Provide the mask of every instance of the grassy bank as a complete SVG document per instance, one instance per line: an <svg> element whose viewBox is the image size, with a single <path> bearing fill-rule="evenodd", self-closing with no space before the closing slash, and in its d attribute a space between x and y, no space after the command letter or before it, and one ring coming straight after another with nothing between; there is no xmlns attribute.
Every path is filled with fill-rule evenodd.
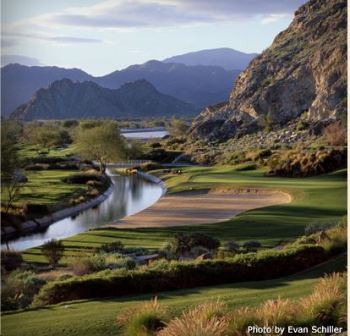
<svg viewBox="0 0 350 336"><path fill-rule="evenodd" d="M266 247L274 246L283 241L291 240L303 234L306 225L315 221L334 221L346 214L346 170L341 170L330 174L307 178L291 178L265 177L263 171L256 170L248 171L238 171L233 167L217 167L205 168L192 167L183 169L183 174L179 175L168 174L162 176L166 182L169 192L177 192L192 189L223 188L264 188L282 190L292 195L292 201L288 204L272 206L244 212L225 222L212 224L181 227L133 229L121 229L109 228L97 229L68 238L63 241L66 257L101 245L119 240L127 247L142 247L151 249L160 247L164 241L171 239L177 232L201 232L217 238L224 242L230 240L241 242L249 240L259 240ZM45 262L38 247L24 252L25 260L33 262Z"/></svg>
<svg viewBox="0 0 350 336"><path fill-rule="evenodd" d="M4 314L2 318L2 333L9 336L55 336L64 335L68 336L79 335L99 336L104 335L118 335L118 330L116 324L116 318L119 312L129 306L151 298L151 294L142 296L93 301L78 301L21 312ZM238 283L213 287L205 287L173 292L156 293L161 302L169 306L176 315L187 307L196 305L206 300L215 300L219 298L233 308L240 306L254 306L266 300L280 297L294 299L310 294L316 281L325 273L345 270L346 257L342 256L337 258L306 272L288 277L267 281Z"/></svg>

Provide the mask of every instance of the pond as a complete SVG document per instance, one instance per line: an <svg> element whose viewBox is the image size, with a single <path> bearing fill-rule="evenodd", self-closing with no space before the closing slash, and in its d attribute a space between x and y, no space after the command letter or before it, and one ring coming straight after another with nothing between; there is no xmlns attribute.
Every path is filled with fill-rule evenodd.
<svg viewBox="0 0 350 336"><path fill-rule="evenodd" d="M139 212L155 203L162 196L162 190L161 186L150 182L136 175L128 176L110 175L113 183L111 195L97 207L86 210L74 217L69 217L54 223L40 233L35 233L14 239L9 241L8 245L11 249L22 250L41 245L51 239L59 239L66 238L93 228L102 226L122 218ZM6 244L2 244L1 248L6 248Z"/></svg>

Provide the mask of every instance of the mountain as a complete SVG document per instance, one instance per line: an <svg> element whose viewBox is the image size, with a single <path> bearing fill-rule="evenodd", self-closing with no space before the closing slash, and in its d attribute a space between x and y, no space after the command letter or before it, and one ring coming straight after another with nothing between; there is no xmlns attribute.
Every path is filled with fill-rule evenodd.
<svg viewBox="0 0 350 336"><path fill-rule="evenodd" d="M2 96L3 97L1 105L3 116L8 116L14 109L28 101L33 94L40 88L47 88L49 84L54 81L66 78L76 81L92 81L106 88L115 89L128 82L145 79L154 85L159 91L190 103L197 107L201 108L209 104L213 104L228 99L234 80L240 72L240 70L233 70L229 71L217 66L188 66L181 64L167 63L163 63L159 61L150 61L140 65L134 65L122 70L100 77L94 77L78 69L66 69L55 67L29 67L17 64L13 64L3 67L1 72Z"/></svg>
<svg viewBox="0 0 350 336"><path fill-rule="evenodd" d="M197 65L201 65L220 66L227 70L241 70L246 68L249 63L258 54L254 53L245 53L229 48L220 48L214 49L204 50L182 54L183 55L174 56L166 59L162 62L169 63L181 63L190 66Z"/></svg>
<svg viewBox="0 0 350 336"><path fill-rule="evenodd" d="M74 82L68 78L51 83L47 89L39 89L29 101L15 110L10 117L14 119L30 120L41 119L70 119L93 118L115 118L158 117L185 116L193 115L196 112L192 105L181 101L173 97L162 94L155 89L154 86L145 80L139 80L135 82L125 84L118 89L114 90L102 87L90 81L81 82Z"/></svg>
<svg viewBox="0 0 350 336"><path fill-rule="evenodd" d="M213 106L206 108L193 123L192 136L196 137L226 139L238 133L248 132L267 120L272 123L281 124L298 117L304 112L309 121L317 121L329 119L337 119L346 114L347 88L347 8L346 0L334 0L330 1L316 0L311 0L297 10L290 26L284 31L278 34L270 47L252 61L244 72L240 74L230 95L229 101L226 105Z"/></svg>
<svg viewBox="0 0 350 336"><path fill-rule="evenodd" d="M9 64L1 69L1 94L2 98L1 103L1 114L6 117L20 105L28 101L35 92L41 88L44 88L54 81L66 78L76 81L87 81L93 79L90 75L79 69L67 69L56 67L26 66L18 64Z"/></svg>
<svg viewBox="0 0 350 336"><path fill-rule="evenodd" d="M228 71L218 66L187 66L182 64L172 63L165 63L154 60L142 64L130 66L123 70L114 72L108 75L94 79L99 85L110 88L116 88L126 82L134 81L140 79L145 79L154 85L160 92L171 95L182 100L190 103L197 107L201 107L228 99L233 82L240 72L239 70Z"/></svg>

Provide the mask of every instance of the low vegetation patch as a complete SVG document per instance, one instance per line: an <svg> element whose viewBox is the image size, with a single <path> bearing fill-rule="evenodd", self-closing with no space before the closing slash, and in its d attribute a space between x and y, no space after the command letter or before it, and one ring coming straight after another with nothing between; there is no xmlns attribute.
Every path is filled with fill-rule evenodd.
<svg viewBox="0 0 350 336"><path fill-rule="evenodd" d="M263 251L256 253L240 254L224 260L209 260L182 262L174 261L165 261L154 262L151 266L139 268L131 271L125 270L104 271L99 273L78 277L74 277L65 281L52 282L45 286L36 298L36 305L57 303L63 301L90 298L126 295L144 293L155 293L161 291L188 288L232 282L259 280L274 278L294 273L318 264L326 260L327 256L323 248L318 246L309 246L292 247L281 251Z"/></svg>
<svg viewBox="0 0 350 336"><path fill-rule="evenodd" d="M290 326L308 328L310 332L298 332L298 334L310 334L312 326L329 326L338 327L346 331L347 317L346 273L333 273L322 278L317 282L312 293L298 300L282 299L270 299L255 307L242 307L232 310L225 304L219 301L203 303L184 312L179 316L174 317L162 327L157 330L145 327L141 330L145 331L135 335L180 336L191 336L195 335L208 336L239 336L249 334L248 327L264 328L285 327ZM123 330L127 331L135 326L134 317L122 319ZM138 316L146 315L151 303L139 306ZM268 335L279 335L279 333L271 331ZM157 312L162 311L161 306L157 306ZM129 311L125 311L121 316L125 316ZM268 334L260 331L255 334Z"/></svg>

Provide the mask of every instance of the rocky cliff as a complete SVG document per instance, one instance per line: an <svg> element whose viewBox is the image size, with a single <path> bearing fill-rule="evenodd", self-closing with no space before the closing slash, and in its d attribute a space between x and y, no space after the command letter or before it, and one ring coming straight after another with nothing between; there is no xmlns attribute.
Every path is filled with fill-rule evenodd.
<svg viewBox="0 0 350 336"><path fill-rule="evenodd" d="M194 122L191 135L195 138L212 138L225 139L235 136L237 132L241 133L253 131L265 123L282 124L301 115L305 112L309 120L316 121L339 118L346 113L347 87L347 7L346 0L311 0L296 11L293 21L286 30L277 35L271 46L253 60L246 69L238 76L227 104L205 108Z"/></svg>
<svg viewBox="0 0 350 336"><path fill-rule="evenodd" d="M113 90L101 87L95 83L91 82L74 82L68 79L64 79L53 83L46 89L40 89L33 96L29 102L19 107L12 113L10 117L16 119L28 120L43 119L70 119L93 118L125 118L144 117L148 118L157 117L186 116L192 115L196 112L192 105L189 104L170 96L162 94L155 89L152 84L145 80L141 80L125 84L117 90Z"/></svg>

